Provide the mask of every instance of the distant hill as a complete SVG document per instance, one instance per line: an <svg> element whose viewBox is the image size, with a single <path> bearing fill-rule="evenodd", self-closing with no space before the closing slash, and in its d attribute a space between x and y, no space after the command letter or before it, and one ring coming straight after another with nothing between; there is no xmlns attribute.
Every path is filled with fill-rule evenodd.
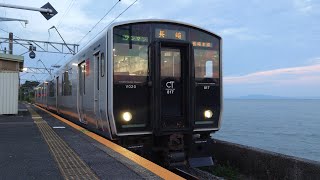
<svg viewBox="0 0 320 180"><path fill-rule="evenodd" d="M258 94L254 94L252 95L243 96L235 97L225 97L225 99L320 99L320 97L284 97L280 96L264 95Z"/></svg>

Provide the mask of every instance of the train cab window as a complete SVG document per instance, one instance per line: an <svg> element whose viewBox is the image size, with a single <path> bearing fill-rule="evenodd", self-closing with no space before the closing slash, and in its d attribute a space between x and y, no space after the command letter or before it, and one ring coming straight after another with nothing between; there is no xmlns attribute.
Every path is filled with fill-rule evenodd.
<svg viewBox="0 0 320 180"><path fill-rule="evenodd" d="M126 82L131 81L129 82L139 83L146 82L148 74L148 48L150 32L150 25L146 24L136 24L134 25L128 25L116 27L114 30L114 47L113 51L114 65L114 81L117 83Z"/></svg>
<svg viewBox="0 0 320 180"><path fill-rule="evenodd" d="M220 66L220 59L219 55L220 47L220 39L212 35L199 30L193 29L191 30L190 31L190 40L194 48L195 71L195 75L196 81L201 81L205 79L217 79L221 76L219 76Z"/></svg>
<svg viewBox="0 0 320 180"><path fill-rule="evenodd" d="M115 45L114 54L114 73L115 81L121 81L122 77L125 76L134 77L129 79L135 79L135 81L145 81L148 71L148 63L147 46L136 45L132 45L132 49L129 49L128 45L124 44L117 44Z"/></svg>
<svg viewBox="0 0 320 180"><path fill-rule="evenodd" d="M208 78L219 78L219 59L218 52L213 50L206 50L200 49L196 49L194 50L195 68L195 77L199 79Z"/></svg>

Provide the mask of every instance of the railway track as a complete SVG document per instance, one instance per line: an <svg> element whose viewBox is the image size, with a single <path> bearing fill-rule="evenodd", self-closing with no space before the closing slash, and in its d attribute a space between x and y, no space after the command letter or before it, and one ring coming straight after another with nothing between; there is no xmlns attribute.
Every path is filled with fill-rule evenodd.
<svg viewBox="0 0 320 180"><path fill-rule="evenodd" d="M186 179L191 180L198 180L202 179L215 180L223 180L223 178L215 176L215 175L209 173L196 168L193 168L184 166L182 167L178 167L174 169L171 170L171 171L180 176Z"/></svg>
<svg viewBox="0 0 320 180"><path fill-rule="evenodd" d="M199 180L199 178L192 174L181 168L176 168L172 170L174 173L186 179L191 180Z"/></svg>

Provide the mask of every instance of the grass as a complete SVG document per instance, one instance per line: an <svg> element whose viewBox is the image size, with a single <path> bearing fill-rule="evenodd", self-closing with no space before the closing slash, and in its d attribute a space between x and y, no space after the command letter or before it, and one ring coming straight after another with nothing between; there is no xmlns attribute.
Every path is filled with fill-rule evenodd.
<svg viewBox="0 0 320 180"><path fill-rule="evenodd" d="M238 169L235 168L228 164L224 165L222 165L218 164L214 166L202 167L200 169L208 172L216 176L225 178L231 180L241 179L240 178L240 174L238 170Z"/></svg>

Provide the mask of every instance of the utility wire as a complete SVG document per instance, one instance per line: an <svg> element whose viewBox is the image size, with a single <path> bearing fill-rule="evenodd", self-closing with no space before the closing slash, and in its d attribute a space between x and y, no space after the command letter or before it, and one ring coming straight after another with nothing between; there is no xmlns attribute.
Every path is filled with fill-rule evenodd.
<svg viewBox="0 0 320 180"><path fill-rule="evenodd" d="M115 18L107 25L98 33L92 38L83 46L80 48L78 52L79 52L85 47L94 39L102 32L111 24L117 19L124 13L139 0L136 0L131 4L124 10Z"/></svg>
<svg viewBox="0 0 320 180"><path fill-rule="evenodd" d="M74 4L74 2L73 4L74 0L71 0L69 5L65 12L60 19L57 25L58 28L61 24L64 17L65 16L67 15Z"/></svg>
<svg viewBox="0 0 320 180"><path fill-rule="evenodd" d="M64 59L67 55L66 53L63 57L54 64L52 65L58 65L58 63Z"/></svg>
<svg viewBox="0 0 320 180"><path fill-rule="evenodd" d="M76 44L80 44L80 43L93 29L107 16L112 10L121 0L118 0L106 13L92 28L85 34L86 35L81 38L83 39L79 39L81 40Z"/></svg>
<svg viewBox="0 0 320 180"><path fill-rule="evenodd" d="M4 31L2 32L11 33L1 28L0 29L0 30ZM22 39L14 34L13 35L13 36L19 39Z"/></svg>

